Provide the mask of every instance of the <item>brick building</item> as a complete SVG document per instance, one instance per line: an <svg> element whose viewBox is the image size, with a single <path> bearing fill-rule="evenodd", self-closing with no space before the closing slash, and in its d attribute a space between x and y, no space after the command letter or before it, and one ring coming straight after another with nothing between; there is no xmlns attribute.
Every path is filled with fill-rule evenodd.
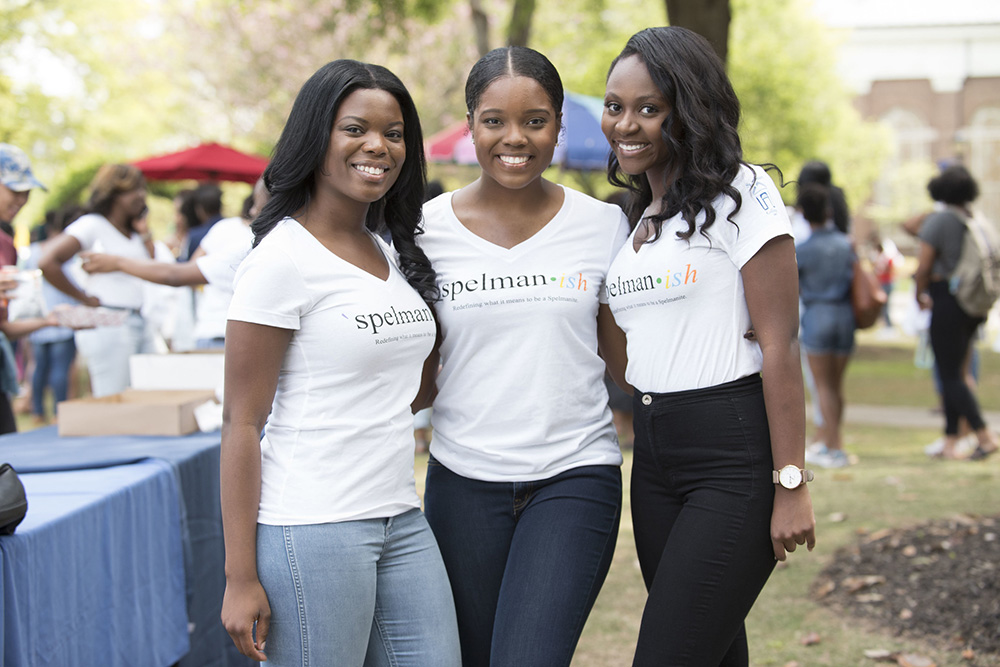
<svg viewBox="0 0 1000 667"><path fill-rule="evenodd" d="M843 41L838 58L840 74L856 94L855 105L866 119L879 121L891 129L892 150L873 192L873 204L899 213L923 206L926 180L943 162L962 160L978 180L982 191L977 207L1000 224L1000 2L993 0L950 0L946 2L923 0L814 0L820 20L841 31ZM900 184L904 178L921 182Z"/></svg>

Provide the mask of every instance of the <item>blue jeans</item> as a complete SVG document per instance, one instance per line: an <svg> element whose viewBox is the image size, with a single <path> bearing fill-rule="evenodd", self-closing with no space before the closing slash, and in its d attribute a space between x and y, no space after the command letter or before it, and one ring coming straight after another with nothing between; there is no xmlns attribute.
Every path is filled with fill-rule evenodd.
<svg viewBox="0 0 1000 667"><path fill-rule="evenodd" d="M46 387L51 387L55 404L67 400L70 369L76 354L76 348L73 336L65 340L42 343L32 343L35 362L35 368L32 380L32 404L33 414L41 417L45 416L44 400Z"/></svg>
<svg viewBox="0 0 1000 667"><path fill-rule="evenodd" d="M746 667L748 660L744 620L776 563L769 531L774 495L769 429L759 374L710 388L664 394L634 392L634 452L631 491L631 506L639 564L649 593L641 623L633 667Z"/></svg>
<svg viewBox="0 0 1000 667"><path fill-rule="evenodd" d="M269 667L317 665L344 667L459 667L460 657L455 612L446 572L433 536L421 511L416 509L391 518L308 525L285 526L257 525L258 575L268 597L272 618L265 648Z"/></svg>
<svg viewBox="0 0 1000 667"><path fill-rule="evenodd" d="M580 635L609 568L616 542L621 508L621 472L617 466L588 466L572 469L548 479L531 482L488 482L465 478L454 473L432 458L428 466L425 497L426 514L440 545L454 593L464 667L568 667Z"/></svg>

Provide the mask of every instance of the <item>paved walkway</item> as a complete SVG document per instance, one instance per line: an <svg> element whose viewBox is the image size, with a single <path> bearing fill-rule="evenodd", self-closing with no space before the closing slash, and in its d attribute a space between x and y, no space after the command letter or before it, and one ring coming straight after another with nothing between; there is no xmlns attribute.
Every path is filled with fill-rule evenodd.
<svg viewBox="0 0 1000 667"><path fill-rule="evenodd" d="M929 409L924 407L890 406L861 405L848 403L845 412L845 422L850 423L918 428L942 429L944 424L944 418L942 414L933 412ZM1000 429L1000 412L988 412L983 415L986 422L992 425L994 429ZM811 413L811 407L807 405L807 414Z"/></svg>

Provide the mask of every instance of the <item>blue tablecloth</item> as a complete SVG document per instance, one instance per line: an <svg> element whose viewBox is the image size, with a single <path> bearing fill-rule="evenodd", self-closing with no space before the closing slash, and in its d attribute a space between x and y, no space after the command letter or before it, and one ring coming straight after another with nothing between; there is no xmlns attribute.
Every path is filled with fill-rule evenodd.
<svg viewBox="0 0 1000 667"><path fill-rule="evenodd" d="M0 537L2 560L2 664L32 667L171 665L188 653L189 645L179 499L171 466L161 461L149 461L102 469L20 475L29 500L29 513L14 535Z"/></svg>
<svg viewBox="0 0 1000 667"><path fill-rule="evenodd" d="M253 664L238 652L219 620L225 583L224 552L219 495L219 458L220 436L218 432L175 437L123 436L59 438L54 427L0 437L0 462L9 462L20 474L47 471L93 470L154 458L170 464L180 500L180 536L184 556L187 608L190 624L190 651L180 662L181 667L215 667L244 666ZM28 517L33 514L30 503Z"/></svg>

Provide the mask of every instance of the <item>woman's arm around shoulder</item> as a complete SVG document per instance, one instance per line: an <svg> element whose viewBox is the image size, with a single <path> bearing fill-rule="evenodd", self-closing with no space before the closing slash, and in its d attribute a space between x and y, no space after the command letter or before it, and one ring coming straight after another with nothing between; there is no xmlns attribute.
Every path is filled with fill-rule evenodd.
<svg viewBox="0 0 1000 667"><path fill-rule="evenodd" d="M756 337L760 344L763 356L762 376L764 396L770 431L774 470L792 463L801 468L804 464L805 420L804 395L798 340L798 302L797 273L794 244L792 236L779 236L766 243L741 269L747 303ZM776 485L771 525L771 535L775 558L784 561L787 552L794 551L797 545L805 544L810 551L815 543L815 520L809 490L805 484L792 491Z"/></svg>
<svg viewBox="0 0 1000 667"><path fill-rule="evenodd" d="M292 337L292 330L238 321L229 321L226 332L225 387L220 468L222 513L224 534L226 586L221 616L223 624L241 653L255 660L266 660L264 649L270 622L269 602L257 576L256 547L256 525L260 498L261 466L260 436L270 410L284 356ZM256 639L252 632L256 621Z"/></svg>
<svg viewBox="0 0 1000 667"><path fill-rule="evenodd" d="M614 383L629 395L633 394L634 389L625 381L625 372L627 364L626 337L615 321L609 305L605 303L600 303L597 320L598 334L598 352L605 363L609 374Z"/></svg>

